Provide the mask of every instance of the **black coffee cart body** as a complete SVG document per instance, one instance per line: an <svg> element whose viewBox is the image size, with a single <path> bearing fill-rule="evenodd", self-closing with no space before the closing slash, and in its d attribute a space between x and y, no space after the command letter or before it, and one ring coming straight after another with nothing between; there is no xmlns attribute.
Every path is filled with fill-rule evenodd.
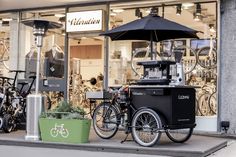
<svg viewBox="0 0 236 157"><path fill-rule="evenodd" d="M149 108L153 110L160 116L162 123L164 129L174 129L191 128L195 128L195 89L191 87L187 86L178 86L158 85L129 85L130 97L130 102L136 109L145 108ZM131 116L134 114L131 109L129 116Z"/></svg>

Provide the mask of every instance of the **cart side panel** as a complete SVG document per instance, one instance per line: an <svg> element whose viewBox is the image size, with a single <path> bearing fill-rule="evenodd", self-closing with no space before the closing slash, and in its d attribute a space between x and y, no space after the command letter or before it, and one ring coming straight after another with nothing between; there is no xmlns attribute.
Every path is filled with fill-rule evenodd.
<svg viewBox="0 0 236 157"><path fill-rule="evenodd" d="M147 107L152 109L156 111L163 116L164 116L165 119L167 124L170 124L173 118L172 117L172 110L171 106L172 102L172 98L170 94L171 93L170 89L156 88L132 88L130 89L131 97L131 102L137 110L138 109L142 107Z"/></svg>
<svg viewBox="0 0 236 157"><path fill-rule="evenodd" d="M172 103L173 101L172 108L172 123L173 121L172 125L177 125L190 124L194 124L195 122L195 89L193 88L172 88L171 92L172 98Z"/></svg>

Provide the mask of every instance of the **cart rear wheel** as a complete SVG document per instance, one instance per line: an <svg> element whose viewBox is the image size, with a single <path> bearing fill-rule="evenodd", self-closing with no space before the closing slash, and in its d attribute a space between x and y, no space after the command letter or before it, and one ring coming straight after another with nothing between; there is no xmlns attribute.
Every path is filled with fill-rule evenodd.
<svg viewBox="0 0 236 157"><path fill-rule="evenodd" d="M118 124L119 126L118 120L119 122L117 110L109 103L102 103L94 110L93 117L93 126L95 131L98 136L104 139L108 139L113 137L116 133L118 130Z"/></svg>
<svg viewBox="0 0 236 157"><path fill-rule="evenodd" d="M140 144L141 146L145 146L147 147L155 145L160 138L161 134L160 130L162 127L161 119L160 118L156 112L151 109L150 109L144 108L146 109L140 109L134 116L132 120L132 136L136 143Z"/></svg>
<svg viewBox="0 0 236 157"><path fill-rule="evenodd" d="M166 134L170 140L176 143L182 143L186 141L191 137L193 130L193 128L186 128L184 129L176 129L172 130L168 129L166 130Z"/></svg>

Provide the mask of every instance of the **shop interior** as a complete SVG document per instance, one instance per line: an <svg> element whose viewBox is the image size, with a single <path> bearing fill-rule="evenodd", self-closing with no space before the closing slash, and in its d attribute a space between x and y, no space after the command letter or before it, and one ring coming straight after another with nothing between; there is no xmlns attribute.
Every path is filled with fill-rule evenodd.
<svg viewBox="0 0 236 157"><path fill-rule="evenodd" d="M64 61L63 54L68 51L69 63L68 76L70 99L87 108L87 103L85 100L84 91L102 89L102 83L104 72L104 37L99 35L99 33L73 33L68 35L69 50L65 50L65 8L56 9L27 11L19 13L0 14L0 75L10 75L7 71L9 67L23 69L30 71L27 60L27 57L34 57L35 45L35 39L32 33L32 29L21 24L19 26L16 21L20 21L38 18L58 22L63 24L62 28L48 31L44 39L41 57L43 63L41 67L41 75L42 79L46 78L63 79L64 75ZM179 39L174 41L175 46L184 46L183 62L186 74L186 84L191 85L200 86L201 88L197 89L196 114L200 117L215 117L217 114L217 92L216 88L217 82L217 73L216 60L209 62L208 54L210 49L205 49L200 52L201 48L212 47L216 59L217 55L217 6L216 2L193 3L186 3L166 5L151 3L133 5L131 3L115 3L110 5L109 29L111 29L131 21L148 15L150 11L151 6L158 6L158 15L196 30L201 31L198 35L200 39ZM109 41L109 86L127 84L139 78L132 70L131 65L140 60L148 59L148 42L144 41ZM58 69L50 69L47 65L47 54L54 49L60 54L57 59L60 63L58 65ZM171 42L169 41L160 42L155 44L156 51L164 54L170 52ZM96 78L99 82L94 86L90 84L91 78ZM69 9L69 12L76 11L80 11L82 7ZM163 55L156 58L158 59L174 59ZM131 59L132 54L140 50L140 54ZM51 97L55 97L56 101L58 92L54 91ZM14 37L19 33L19 42ZM28 76L20 75L21 79ZM93 7L89 8L85 8L93 11Z"/></svg>

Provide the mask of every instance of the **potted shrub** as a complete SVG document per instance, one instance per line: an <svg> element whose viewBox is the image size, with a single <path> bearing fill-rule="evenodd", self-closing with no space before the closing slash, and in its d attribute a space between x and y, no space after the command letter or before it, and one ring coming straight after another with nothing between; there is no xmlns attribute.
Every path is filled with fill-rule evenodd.
<svg viewBox="0 0 236 157"><path fill-rule="evenodd" d="M88 142L89 135L91 123L91 119L85 118L85 111L79 107L73 107L71 103L68 103L64 101L63 101L59 103L59 104L55 109L50 112L43 112L40 117L39 120L39 124L41 135L42 142L43 141L59 142L72 143L84 143Z"/></svg>

